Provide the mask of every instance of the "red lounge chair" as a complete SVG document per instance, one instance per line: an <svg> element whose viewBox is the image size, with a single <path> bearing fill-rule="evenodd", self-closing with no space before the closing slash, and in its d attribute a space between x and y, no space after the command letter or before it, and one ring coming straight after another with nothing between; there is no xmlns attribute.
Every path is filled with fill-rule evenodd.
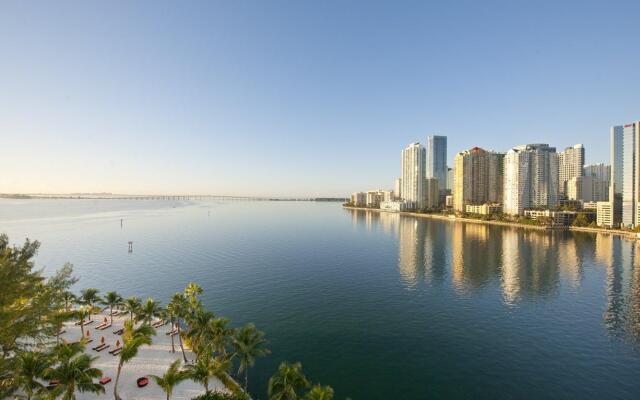
<svg viewBox="0 0 640 400"><path fill-rule="evenodd" d="M107 384L107 383L111 382L112 379L110 377L104 376L106 377L102 377L99 381L100 384L103 385Z"/></svg>
<svg viewBox="0 0 640 400"><path fill-rule="evenodd" d="M49 383L50 386L55 386L59 384L59 380L56 379L52 379Z"/></svg>
<svg viewBox="0 0 640 400"><path fill-rule="evenodd" d="M141 388L142 387L147 386L149 382L149 379L146 377L141 377L137 379L137 386Z"/></svg>
<svg viewBox="0 0 640 400"><path fill-rule="evenodd" d="M109 323L105 325L100 327L96 327L96 329L100 330L104 330L109 328L113 325L110 323Z"/></svg>

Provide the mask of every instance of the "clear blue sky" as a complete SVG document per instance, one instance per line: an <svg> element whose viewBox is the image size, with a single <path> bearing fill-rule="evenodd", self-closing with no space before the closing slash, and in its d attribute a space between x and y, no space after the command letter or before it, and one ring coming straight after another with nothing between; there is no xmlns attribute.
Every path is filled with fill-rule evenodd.
<svg viewBox="0 0 640 400"><path fill-rule="evenodd" d="M640 1L500 1L387 1L293 1L115 2L2 1L0 9L0 192L65 192L265 194L280 195L345 195L356 190L391 186L400 169L400 150L412 141L425 142L428 134L448 135L450 160L457 151L474 146L503 150L522 143L547 142L560 148L584 142L588 162L609 162L609 127L640 118Z"/></svg>

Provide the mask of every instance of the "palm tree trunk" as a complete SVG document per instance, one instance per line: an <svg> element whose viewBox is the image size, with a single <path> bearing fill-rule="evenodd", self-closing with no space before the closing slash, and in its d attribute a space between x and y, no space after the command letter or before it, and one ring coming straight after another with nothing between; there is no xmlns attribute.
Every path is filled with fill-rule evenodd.
<svg viewBox="0 0 640 400"><path fill-rule="evenodd" d="M110 309L110 315L111 325L113 322L113 307L111 304Z"/></svg>
<svg viewBox="0 0 640 400"><path fill-rule="evenodd" d="M174 335L171 335L172 352L173 353L175 353L174 336Z"/></svg>
<svg viewBox="0 0 640 400"><path fill-rule="evenodd" d="M85 334L84 327L84 322L82 319L80 324L82 336L84 339Z"/></svg>
<svg viewBox="0 0 640 400"><path fill-rule="evenodd" d="M117 390L120 376L122 366L122 362L119 362L117 370L116 381L115 379L114 390L114 399L116 400L120 400Z"/></svg>
<svg viewBox="0 0 640 400"><path fill-rule="evenodd" d="M204 383L205 391L207 394L209 391L209 381L208 377L204 379Z"/></svg>
<svg viewBox="0 0 640 400"><path fill-rule="evenodd" d="M245 367L245 382L244 389L246 393L248 386L248 365L246 369Z"/></svg>
<svg viewBox="0 0 640 400"><path fill-rule="evenodd" d="M178 330L179 342L180 346L183 356L184 362L187 363L187 360L181 336L180 324L178 322L177 328L178 326Z"/></svg>

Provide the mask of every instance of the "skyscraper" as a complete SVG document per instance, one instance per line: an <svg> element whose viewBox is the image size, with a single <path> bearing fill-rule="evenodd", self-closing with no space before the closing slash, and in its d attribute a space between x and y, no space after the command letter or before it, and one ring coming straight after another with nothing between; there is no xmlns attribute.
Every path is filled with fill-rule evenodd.
<svg viewBox="0 0 640 400"><path fill-rule="evenodd" d="M456 211L465 211L466 205L471 204L498 203L502 203L503 181L503 164L504 154L497 153L492 151L487 151L478 147L476 147L457 154L454 161L455 169L454 186L453 195L454 207Z"/></svg>
<svg viewBox="0 0 640 400"><path fill-rule="evenodd" d="M439 187L442 191L446 188L447 178L447 136L430 135L432 136L428 136L426 152L426 178L438 178Z"/></svg>
<svg viewBox="0 0 640 400"><path fill-rule="evenodd" d="M559 171L559 192L561 196L566 197L566 185L569 180L573 178L583 176L584 170L585 150L582 144L577 144L572 147L568 147L562 152L558 153Z"/></svg>
<svg viewBox="0 0 640 400"><path fill-rule="evenodd" d="M541 207L548 208L558 205L558 156L555 149L545 144L529 144L516 147L508 151L504 159L504 178L503 209L505 213L516 215L522 214L524 209Z"/></svg>
<svg viewBox="0 0 640 400"><path fill-rule="evenodd" d="M400 178L395 179L394 194L395 199L399 200L402 199L402 179Z"/></svg>
<svg viewBox="0 0 640 400"><path fill-rule="evenodd" d="M425 161L426 153L425 148L417 142L410 145L402 151L401 158L401 188L402 198L405 202L408 209L420 209L424 207L425 195L424 189L425 179Z"/></svg>
<svg viewBox="0 0 640 400"><path fill-rule="evenodd" d="M584 165L584 176L589 176L597 178L603 180L610 181L611 170L611 166L603 163L597 164Z"/></svg>
<svg viewBox="0 0 640 400"><path fill-rule="evenodd" d="M611 128L611 180L609 200L612 204L613 226L635 227L639 222L638 208L640 193L639 181L640 177L639 165L640 147L640 121Z"/></svg>

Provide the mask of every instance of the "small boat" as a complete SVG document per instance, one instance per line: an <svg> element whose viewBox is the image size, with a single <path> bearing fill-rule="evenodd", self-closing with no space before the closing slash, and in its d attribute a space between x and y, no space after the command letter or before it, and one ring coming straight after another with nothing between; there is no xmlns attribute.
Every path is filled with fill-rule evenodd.
<svg viewBox="0 0 640 400"><path fill-rule="evenodd" d="M148 385L149 381L150 380L146 377L141 377L137 379L137 386L139 387L143 387Z"/></svg>

